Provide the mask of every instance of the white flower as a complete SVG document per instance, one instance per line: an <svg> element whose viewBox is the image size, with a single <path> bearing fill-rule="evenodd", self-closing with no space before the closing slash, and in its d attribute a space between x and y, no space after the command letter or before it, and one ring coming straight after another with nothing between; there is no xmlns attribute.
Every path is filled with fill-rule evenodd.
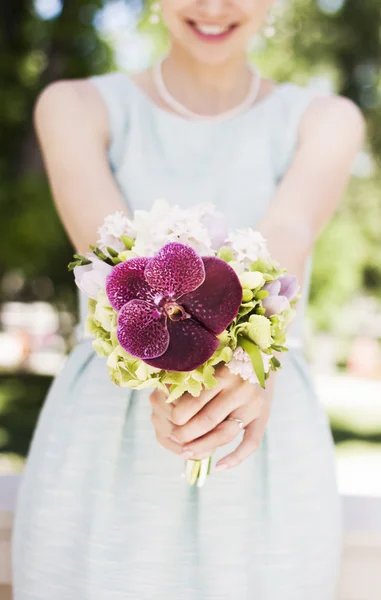
<svg viewBox="0 0 381 600"><path fill-rule="evenodd" d="M267 262L271 262L271 257L268 251L266 241L260 233L250 228L241 229L229 234L228 241L234 253L236 260L243 263L245 268L249 268L251 263L261 259Z"/></svg>
<svg viewBox="0 0 381 600"><path fill-rule="evenodd" d="M239 275L240 282L243 288L253 290L264 285L265 281L262 273L258 271L247 271Z"/></svg>
<svg viewBox="0 0 381 600"><path fill-rule="evenodd" d="M120 210L106 217L102 226L97 230L100 235L97 245L103 252L108 246L118 251L124 250L125 246L121 239L121 235L125 235L134 239L135 234L132 222Z"/></svg>
<svg viewBox="0 0 381 600"><path fill-rule="evenodd" d="M238 375L243 379L248 381L253 384L260 383L255 372L249 355L242 348L238 346L234 352L232 360L227 365L231 373ZM270 361L273 356L261 352L265 373L269 372L270 366Z"/></svg>
<svg viewBox="0 0 381 600"><path fill-rule="evenodd" d="M157 200L150 211L135 211L133 226L136 233L135 244L132 250L139 256L152 256L157 253L160 248L169 242L177 242L191 246L199 254L205 256L214 255L217 241L225 236L222 224L222 219L214 209L212 205L199 205L184 210L178 206L170 206L165 200Z"/></svg>
<svg viewBox="0 0 381 600"><path fill-rule="evenodd" d="M96 300L98 295L99 290L104 289L106 285L106 279L113 267L97 258L94 254L89 253L85 256L93 262L88 265L74 267L74 275L76 284L81 291L91 298Z"/></svg>

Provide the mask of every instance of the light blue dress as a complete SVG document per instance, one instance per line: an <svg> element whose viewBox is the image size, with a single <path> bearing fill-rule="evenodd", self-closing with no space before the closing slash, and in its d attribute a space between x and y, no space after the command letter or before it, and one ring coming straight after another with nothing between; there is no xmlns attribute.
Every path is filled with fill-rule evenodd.
<svg viewBox="0 0 381 600"><path fill-rule="evenodd" d="M333 447L327 419L317 399L303 351L296 341L301 340L304 308L302 303L292 331L293 345L277 378L271 417L260 449L237 468L211 476L203 489L188 488L181 476L184 462L157 444L150 420L148 393L123 390L109 382L105 360L95 356L89 340L83 338L69 357L64 368L52 385L35 433L18 501L13 543L14 587L16 600L333 600L340 555L340 512L334 472ZM286 82L244 114L224 122L190 122L155 106L125 74L115 73L91 79L108 107L112 143L109 150L110 164L129 209L149 208L157 197L185 206L210 201L226 214L231 228L254 226L263 215L295 152L300 118L316 92ZM224 447L216 458L226 454L230 448Z"/></svg>

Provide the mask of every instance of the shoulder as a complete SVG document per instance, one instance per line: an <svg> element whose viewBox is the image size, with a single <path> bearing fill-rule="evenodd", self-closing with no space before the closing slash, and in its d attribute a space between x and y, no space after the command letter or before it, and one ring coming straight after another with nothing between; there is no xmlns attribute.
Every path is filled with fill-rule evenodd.
<svg viewBox="0 0 381 600"><path fill-rule="evenodd" d="M57 130L69 126L72 131L80 124L82 130L90 126L92 133L98 133L103 137L107 137L107 113L104 105L97 91L88 79L79 79L77 80L62 80L51 83L38 96L34 109L34 119L37 131L42 134L46 131Z"/></svg>
<svg viewBox="0 0 381 600"><path fill-rule="evenodd" d="M355 146L360 146L364 141L366 130L366 124L365 119L359 107L351 100L345 97L338 95L320 95L316 94L308 105L301 119L299 137L301 143L307 143L315 140L328 141L333 145L344 145L352 142Z"/></svg>

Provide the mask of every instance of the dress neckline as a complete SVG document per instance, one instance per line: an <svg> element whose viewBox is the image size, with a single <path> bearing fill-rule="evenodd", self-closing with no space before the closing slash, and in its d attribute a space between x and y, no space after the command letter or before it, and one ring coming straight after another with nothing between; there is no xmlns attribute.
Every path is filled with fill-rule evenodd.
<svg viewBox="0 0 381 600"><path fill-rule="evenodd" d="M168 110L164 109L153 101L146 92L142 90L138 84L127 74L123 73L127 81L131 87L151 111L178 125L183 124L187 127L213 127L222 126L231 123L247 119L257 112L261 107L265 106L280 95L281 90L294 84L290 82L284 82L278 83L276 87L269 93L264 96L245 112L224 120L216 121L204 119L199 121L188 119Z"/></svg>

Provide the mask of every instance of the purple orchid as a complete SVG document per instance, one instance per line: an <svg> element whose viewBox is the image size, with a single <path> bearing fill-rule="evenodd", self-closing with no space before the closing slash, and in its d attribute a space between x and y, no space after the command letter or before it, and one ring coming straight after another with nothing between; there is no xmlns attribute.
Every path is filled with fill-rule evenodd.
<svg viewBox="0 0 381 600"><path fill-rule="evenodd" d="M242 301L242 287L234 270L224 261L215 257L201 257L189 246L174 242L165 245L153 258L143 257L132 258L115 266L107 279L106 290L111 306L119 312L117 334L120 345L128 352L152 366L171 371L190 371L200 366L212 356L220 343L216 336L224 331L237 315Z"/></svg>
<svg viewBox="0 0 381 600"><path fill-rule="evenodd" d="M270 317L270 316L280 314L290 306L290 302L295 298L300 288L297 277L293 275L284 275L273 281L268 283L263 288L269 292L269 296L262 300L262 304L266 311L265 316Z"/></svg>

